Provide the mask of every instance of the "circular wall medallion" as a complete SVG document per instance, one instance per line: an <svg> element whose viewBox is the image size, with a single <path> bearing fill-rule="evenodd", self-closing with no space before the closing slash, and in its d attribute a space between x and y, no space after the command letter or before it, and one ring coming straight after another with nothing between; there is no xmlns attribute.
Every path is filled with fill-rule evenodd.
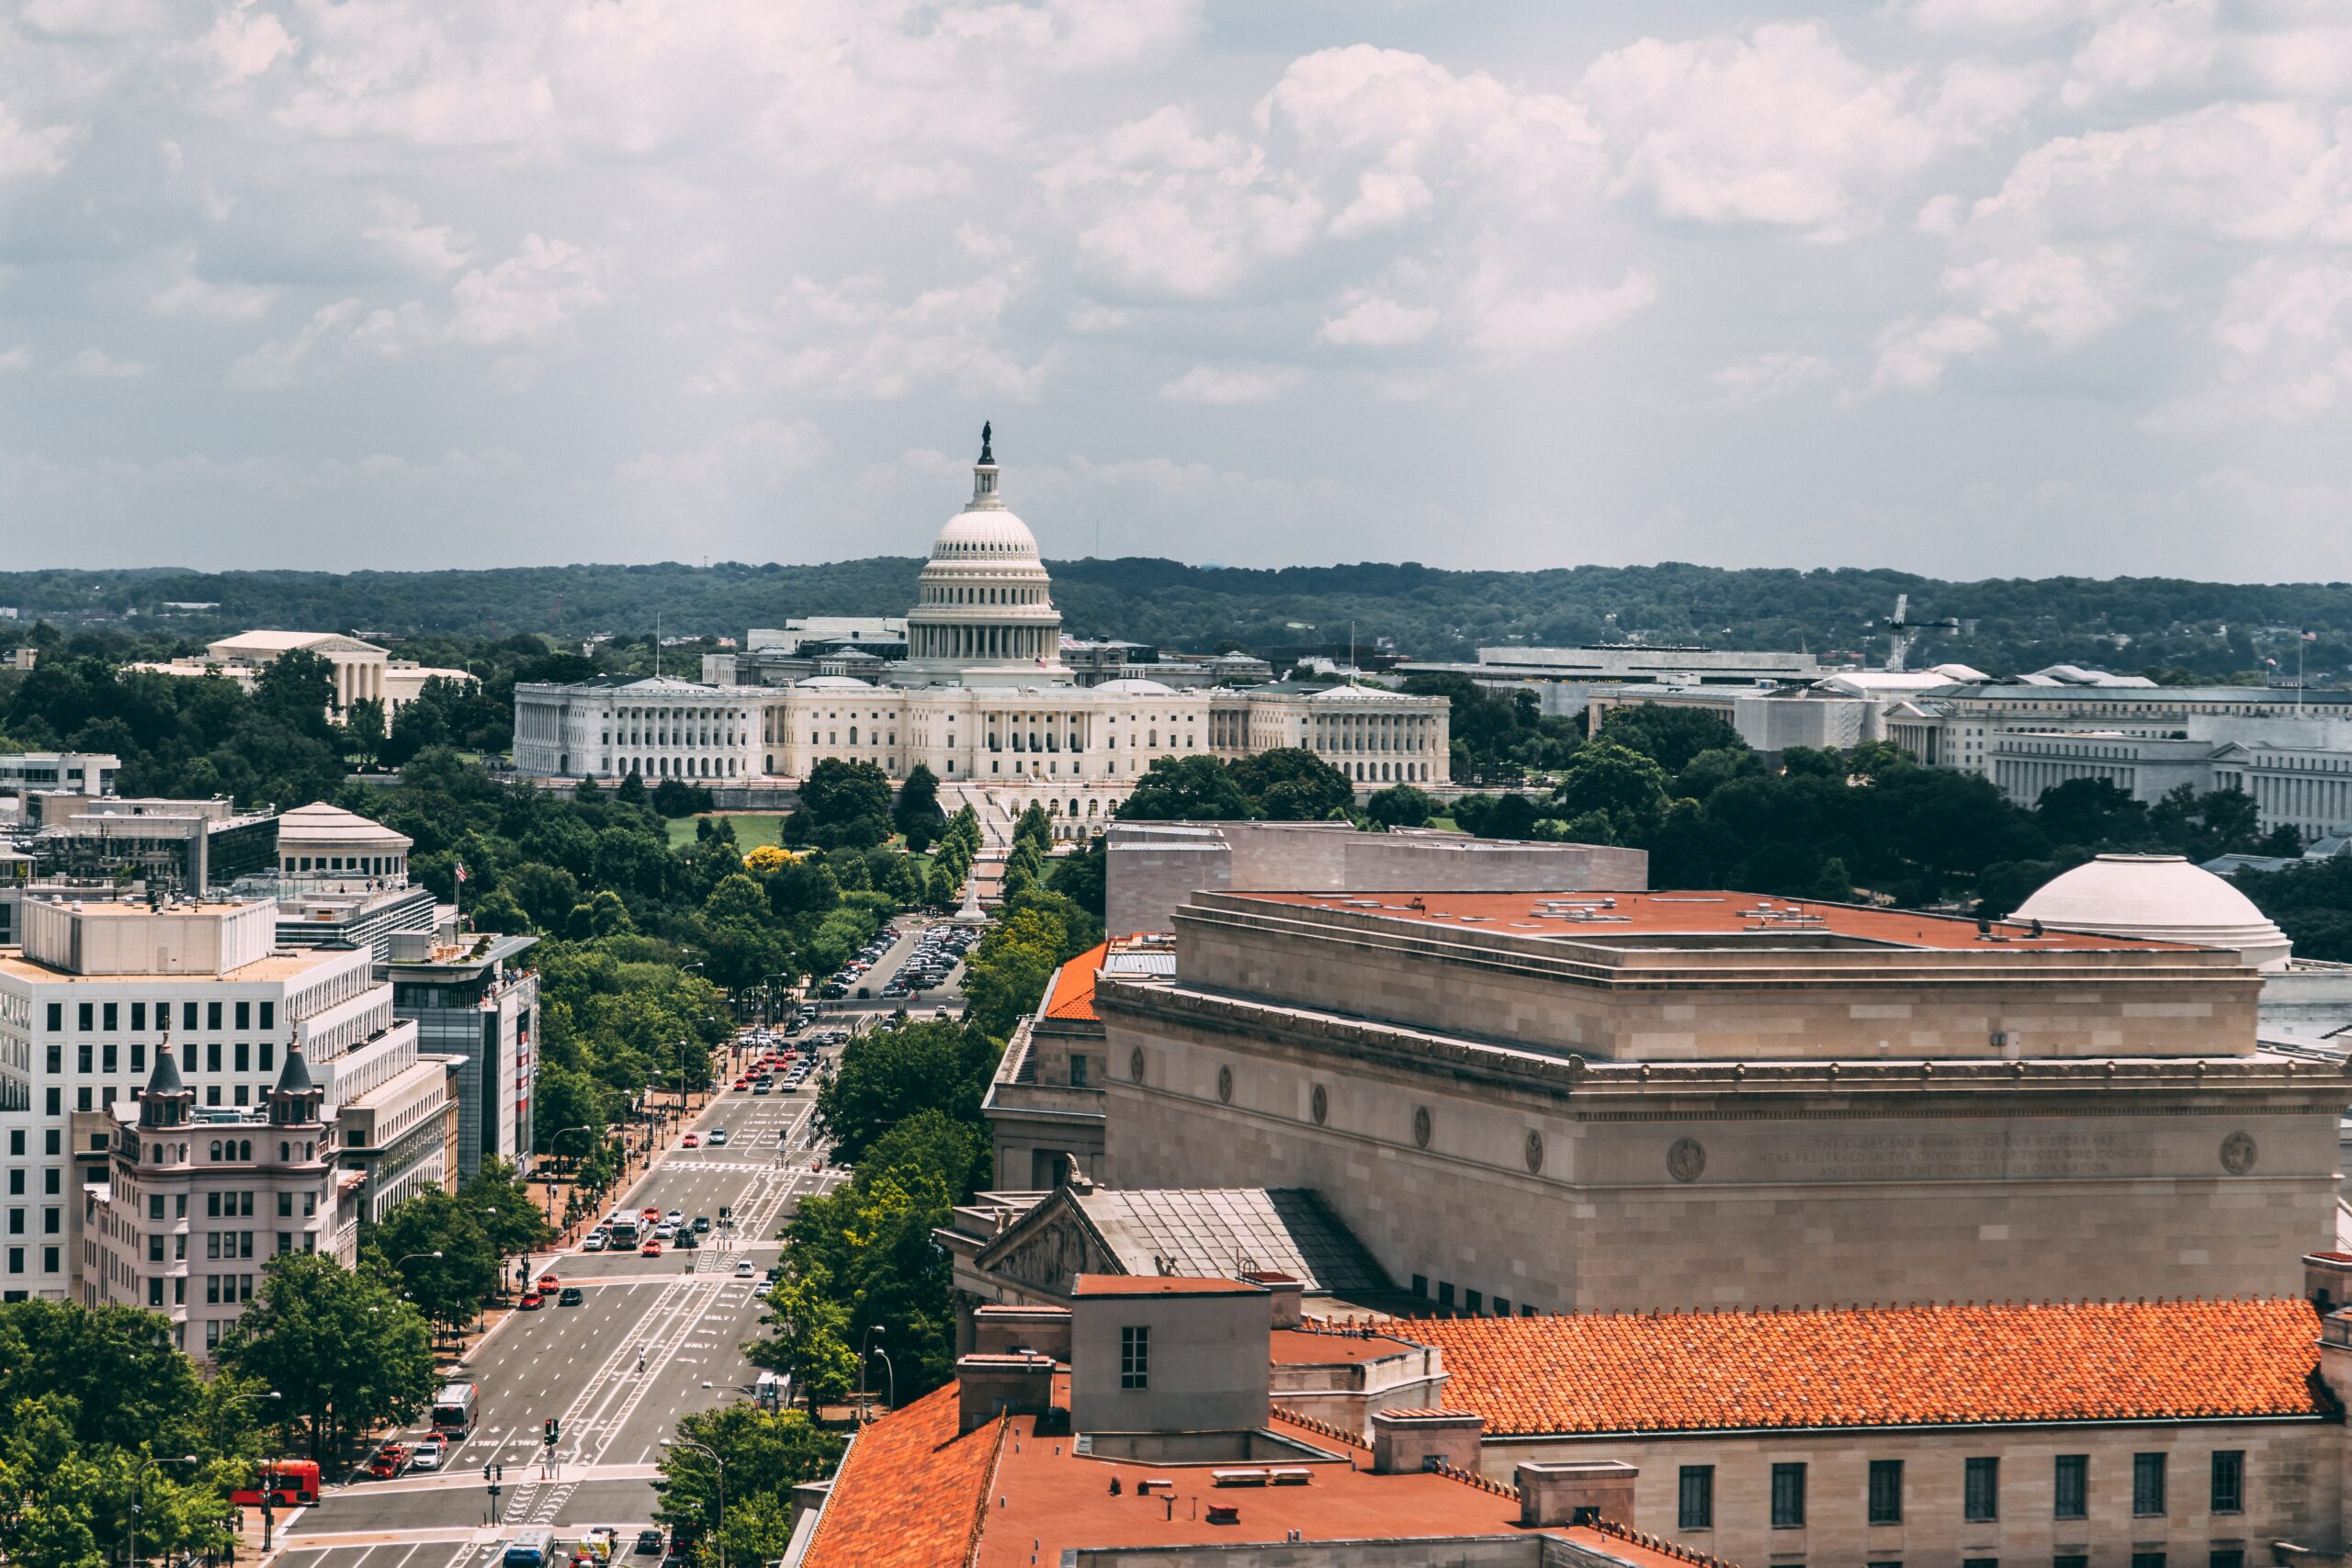
<svg viewBox="0 0 2352 1568"><path fill-rule="evenodd" d="M1328 1091L1325 1086L1318 1084L1313 1087L1310 1098L1310 1109L1312 1119L1317 1125L1325 1124L1328 1117L1329 1102Z"/></svg>
<svg viewBox="0 0 2352 1568"><path fill-rule="evenodd" d="M1216 1086L1217 1097L1221 1102L1228 1103L1232 1100L1234 1082L1233 1074L1229 1065L1218 1068Z"/></svg>
<svg viewBox="0 0 2352 1568"><path fill-rule="evenodd" d="M1417 1146L1426 1148L1430 1142L1433 1127L1432 1115L1428 1106L1416 1106L1413 1116L1413 1136Z"/></svg>
<svg viewBox="0 0 2352 1568"><path fill-rule="evenodd" d="M1131 1051L1130 1065L1131 1080L1139 1083L1143 1081L1145 1074L1145 1055L1139 1046Z"/></svg>
<svg viewBox="0 0 2352 1568"><path fill-rule="evenodd" d="M1544 1145L1543 1135L1540 1131L1531 1129L1526 1135L1524 1149L1524 1159L1527 1169L1532 1173L1538 1173L1542 1170L1544 1157Z"/></svg>
<svg viewBox="0 0 2352 1568"><path fill-rule="evenodd" d="M2255 1168L2259 1154L2256 1141L2249 1134L2241 1131L2233 1133L2223 1139L2220 1146L2220 1162L2226 1173L2244 1176Z"/></svg>
<svg viewBox="0 0 2352 1568"><path fill-rule="evenodd" d="M1706 1155L1703 1146L1695 1140L1687 1137L1675 1140L1667 1153L1667 1168L1671 1177L1678 1181L1688 1183L1699 1179L1705 1168Z"/></svg>

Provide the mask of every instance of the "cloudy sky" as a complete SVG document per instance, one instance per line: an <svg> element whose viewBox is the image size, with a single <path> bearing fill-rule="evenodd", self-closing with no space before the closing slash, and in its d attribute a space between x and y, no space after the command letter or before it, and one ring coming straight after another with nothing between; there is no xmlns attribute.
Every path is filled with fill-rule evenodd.
<svg viewBox="0 0 2352 1568"><path fill-rule="evenodd" d="M0 35L0 558L9 565L398 566L913 554L964 498L978 423L995 420L1009 497L1052 555L1142 553L1251 565L1387 559L1484 567L1654 561L1902 567L1947 575L2161 572L2234 579L2352 579L2352 11L2342 0L1870 0L1844 5L1163 0L14 0Z"/></svg>

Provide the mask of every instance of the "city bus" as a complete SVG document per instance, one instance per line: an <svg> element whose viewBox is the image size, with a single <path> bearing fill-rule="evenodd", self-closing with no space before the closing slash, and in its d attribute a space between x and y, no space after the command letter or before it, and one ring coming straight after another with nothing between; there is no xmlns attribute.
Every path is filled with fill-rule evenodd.
<svg viewBox="0 0 2352 1568"><path fill-rule="evenodd" d="M254 1485L232 1491L231 1502L241 1506L261 1506L265 1505L279 1508L316 1505L319 1495L321 1467L317 1462L306 1460L273 1460L265 1461Z"/></svg>
<svg viewBox="0 0 2352 1568"><path fill-rule="evenodd" d="M451 1382L444 1385L437 1395L432 1412L432 1429L454 1442L461 1442L470 1436L476 1422L478 1410L478 1388L473 1382Z"/></svg>
<svg viewBox="0 0 2352 1568"><path fill-rule="evenodd" d="M616 1213L605 1223L610 1237L610 1247L622 1249L634 1249L640 1242L639 1220L637 1215L625 1213Z"/></svg>
<svg viewBox="0 0 2352 1568"><path fill-rule="evenodd" d="M503 1554L503 1568L550 1568L555 1557L555 1540L552 1532L546 1529L529 1529L519 1532L508 1544Z"/></svg>

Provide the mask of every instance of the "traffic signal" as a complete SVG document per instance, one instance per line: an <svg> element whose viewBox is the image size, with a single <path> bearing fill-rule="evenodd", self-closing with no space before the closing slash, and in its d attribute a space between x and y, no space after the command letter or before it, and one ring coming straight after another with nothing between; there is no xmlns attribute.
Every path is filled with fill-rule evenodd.
<svg viewBox="0 0 2352 1568"><path fill-rule="evenodd" d="M558 1442L560 1435L560 1423L557 1417L548 1417L544 1423L544 1441L550 1446Z"/></svg>
<svg viewBox="0 0 2352 1568"><path fill-rule="evenodd" d="M486 1483L492 1482L493 1478L492 1465L484 1464L482 1471L483 1478Z"/></svg>

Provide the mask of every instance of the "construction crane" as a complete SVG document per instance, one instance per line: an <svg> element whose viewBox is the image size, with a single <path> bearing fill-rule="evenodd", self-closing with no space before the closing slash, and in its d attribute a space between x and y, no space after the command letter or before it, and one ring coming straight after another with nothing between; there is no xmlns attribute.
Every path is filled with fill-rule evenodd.
<svg viewBox="0 0 2352 1568"><path fill-rule="evenodd" d="M1908 615L1908 593L1899 593L1893 615L1884 625L1889 637L1889 650L1885 670L1890 672L1903 672L1910 647L1921 632L1928 628L1958 630L1959 623L1956 618L1914 620Z"/></svg>

